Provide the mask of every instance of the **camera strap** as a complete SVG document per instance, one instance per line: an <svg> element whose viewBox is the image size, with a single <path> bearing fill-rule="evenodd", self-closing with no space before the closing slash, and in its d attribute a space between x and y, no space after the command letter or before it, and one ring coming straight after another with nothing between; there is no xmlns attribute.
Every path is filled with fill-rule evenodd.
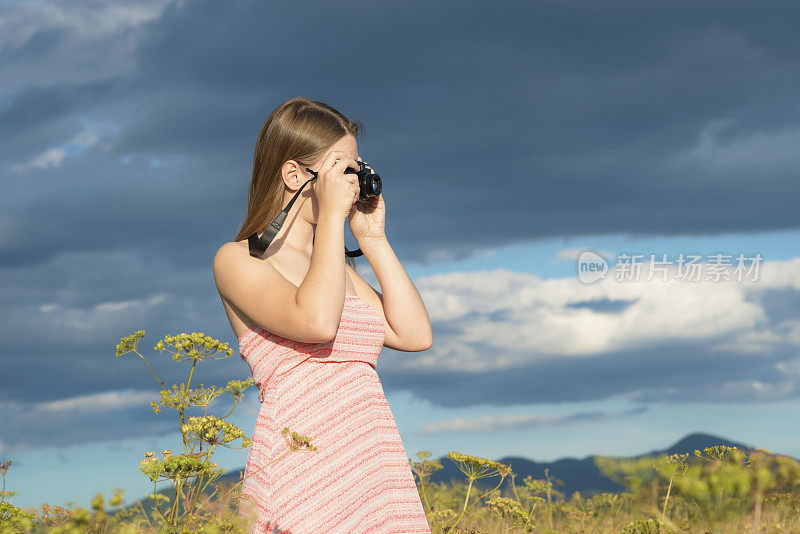
<svg viewBox="0 0 800 534"><path fill-rule="evenodd" d="M317 178L317 172L306 169L308 172L312 173L313 177L305 182L292 198L285 208L280 211L270 223L265 231L259 237L256 231L248 237L249 252L252 257L260 257L266 250L284 223L289 211L303 189L309 182ZM363 255L360 248L353 251L348 250L345 245L345 255L348 257L355 257Z"/></svg>

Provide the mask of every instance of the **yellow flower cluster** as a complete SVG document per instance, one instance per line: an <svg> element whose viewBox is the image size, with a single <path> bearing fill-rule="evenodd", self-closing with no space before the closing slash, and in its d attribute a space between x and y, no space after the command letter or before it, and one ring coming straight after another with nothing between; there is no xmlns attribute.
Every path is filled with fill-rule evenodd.
<svg viewBox="0 0 800 534"><path fill-rule="evenodd" d="M203 387L202 382L198 388L188 388L184 382L179 385L172 385L172 390L162 389L160 393L161 397L161 405L171 407L176 409L185 408L189 406L195 406L206 407L223 393L224 390L220 390L215 386L208 388ZM153 403L154 409L157 413L157 406Z"/></svg>
<svg viewBox="0 0 800 534"><path fill-rule="evenodd" d="M152 456L150 457L146 457L141 460L140 461L140 466L150 464L159 461L158 457Z"/></svg>
<svg viewBox="0 0 800 534"><path fill-rule="evenodd" d="M200 476L207 476L211 479L225 472L217 464L203 459L201 454L183 454L175 456L170 450L164 450L164 459L159 459L153 452L145 453L145 458L140 461L139 469L154 482L161 478L177 480Z"/></svg>
<svg viewBox="0 0 800 534"><path fill-rule="evenodd" d="M417 462L410 461L410 466L413 472L417 474L420 478L430 476L432 473L443 468L442 464L437 460L428 460L432 453L427 450L423 450L416 453L416 456L421 460Z"/></svg>
<svg viewBox="0 0 800 534"><path fill-rule="evenodd" d="M225 388L233 397L237 399L241 399L244 391L254 383L253 378L251 377L244 380L233 380L229 381Z"/></svg>
<svg viewBox="0 0 800 534"><path fill-rule="evenodd" d="M145 330L137 330L134 334L125 337L121 339L120 343L116 347L116 356L118 357L125 354L130 352L135 351L138 342L145 334Z"/></svg>
<svg viewBox="0 0 800 534"><path fill-rule="evenodd" d="M0 474L5 475L12 463L11 459L6 461L1 461L0 464Z"/></svg>
<svg viewBox="0 0 800 534"><path fill-rule="evenodd" d="M194 332L190 334L184 333L173 336L167 336L156 344L154 349L159 351L168 350L167 345L174 347L176 350L173 354L172 359L177 362L190 360L195 362L199 360L209 359L216 354L222 352L228 357L233 354L233 350L229 348L228 343L224 343L209 336L207 336L202 332ZM182 354L186 355L185 359L180 358Z"/></svg>
<svg viewBox="0 0 800 534"><path fill-rule="evenodd" d="M308 450L317 451L317 446L312 445L308 436L301 435L294 431L290 431L288 427L284 427L281 433L285 439L290 450L295 451L305 447Z"/></svg>
<svg viewBox="0 0 800 534"><path fill-rule="evenodd" d="M181 426L181 431L186 435L193 435L210 444L225 444L239 438L247 439L243 431L239 428L226 420L213 416L202 416L200 417L190 417L187 423Z"/></svg>
<svg viewBox="0 0 800 534"><path fill-rule="evenodd" d="M527 489L532 495L536 495L540 493L546 493L553 489L553 484L551 481L542 479L543 480L535 479L531 475L527 475L523 481L525 485L525 489Z"/></svg>
<svg viewBox="0 0 800 534"><path fill-rule="evenodd" d="M720 446L706 447L703 451L695 450L693 455L706 460L717 460L722 461L729 457L738 453L742 457L745 455L735 447L730 447L722 445L718 445Z"/></svg>
<svg viewBox="0 0 800 534"><path fill-rule="evenodd" d="M446 456L458 466L459 470L472 480L499 475L504 477L511 472L510 466L485 458L467 455L454 451L450 451Z"/></svg>
<svg viewBox="0 0 800 534"><path fill-rule="evenodd" d="M488 509L499 517L504 519L508 518L514 521L520 520L524 522L527 518L519 502L511 498L503 497L495 497L486 501L485 505Z"/></svg>

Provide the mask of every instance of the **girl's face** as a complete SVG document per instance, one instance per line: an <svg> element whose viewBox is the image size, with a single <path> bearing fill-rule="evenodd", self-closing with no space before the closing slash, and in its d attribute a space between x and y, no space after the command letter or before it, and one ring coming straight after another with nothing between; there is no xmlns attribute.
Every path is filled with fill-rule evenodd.
<svg viewBox="0 0 800 534"><path fill-rule="evenodd" d="M313 176L294 160L289 160L282 167L282 175L284 183L289 190L285 192L284 205L290 200L301 186ZM299 216L312 225L317 224L319 210L316 195L316 179L305 186L294 204L301 204ZM332 145L320 159L308 167L314 171L318 171L322 163L330 152L342 152L348 157L358 160L358 149L355 137L351 134L347 134Z"/></svg>

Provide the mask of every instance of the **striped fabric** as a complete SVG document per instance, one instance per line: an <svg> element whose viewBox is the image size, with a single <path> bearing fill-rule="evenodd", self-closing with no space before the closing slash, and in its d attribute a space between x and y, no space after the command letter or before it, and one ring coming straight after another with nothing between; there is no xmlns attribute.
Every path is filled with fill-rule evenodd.
<svg viewBox="0 0 800 534"><path fill-rule="evenodd" d="M245 469L239 514L256 513L251 533L299 534L324 533L370 534L431 533L406 453L376 370L385 335L381 318L369 304L355 295L345 297L339 329L334 339L324 343L305 343L278 336L254 325L239 338L240 354L250 367L262 404L257 417ZM289 451L287 440L280 433L284 427L308 437L317 450Z"/></svg>

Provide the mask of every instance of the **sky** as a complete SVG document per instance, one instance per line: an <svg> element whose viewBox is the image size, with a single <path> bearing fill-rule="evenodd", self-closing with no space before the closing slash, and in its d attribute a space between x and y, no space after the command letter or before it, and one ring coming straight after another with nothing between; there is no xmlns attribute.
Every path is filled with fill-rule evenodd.
<svg viewBox="0 0 800 534"><path fill-rule="evenodd" d="M702 432L800 457L800 430L794 422L800 408L800 216L797 209L800 126L800 41L794 27L800 7L793 3L540 1L536 2L267 2L236 0L0 1L0 458L13 460L5 482L17 506L88 504L95 493L122 487L131 501L153 488L136 468L145 451L179 448L173 415L150 409L160 390L144 362L133 355L114 357L119 339L145 329L141 347L167 385L187 380L187 369L151 348L166 335L200 331L230 344L234 356L198 366L199 380L211 386L249 377L215 289L210 263L218 247L234 238L243 220L255 140L269 112L295 95L323 101L366 125L358 153L383 177L387 239L425 301L435 336L429 351L406 353L383 348L377 369L408 455L427 449L438 457L452 450L492 458L513 455L542 461L596 454L627 455L665 448L690 432ZM260 405L253 387L230 419L251 434ZM248 450L220 450L216 462L228 469L243 467ZM378 290L380 286L363 256L356 270ZM701 270L694 280L679 262L690 256Z"/></svg>

